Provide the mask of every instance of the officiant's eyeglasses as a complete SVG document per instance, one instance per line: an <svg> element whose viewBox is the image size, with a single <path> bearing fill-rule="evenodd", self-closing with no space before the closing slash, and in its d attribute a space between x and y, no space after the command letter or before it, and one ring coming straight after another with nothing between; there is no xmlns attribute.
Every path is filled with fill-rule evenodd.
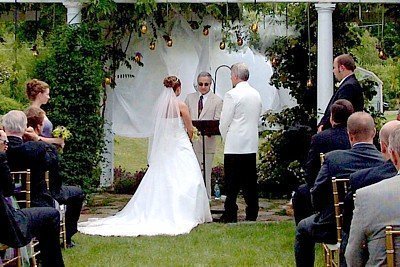
<svg viewBox="0 0 400 267"><path fill-rule="evenodd" d="M202 85L207 86L211 85L209 84L211 83L200 83L202 82L198 83L199 86L204 86Z"/></svg>

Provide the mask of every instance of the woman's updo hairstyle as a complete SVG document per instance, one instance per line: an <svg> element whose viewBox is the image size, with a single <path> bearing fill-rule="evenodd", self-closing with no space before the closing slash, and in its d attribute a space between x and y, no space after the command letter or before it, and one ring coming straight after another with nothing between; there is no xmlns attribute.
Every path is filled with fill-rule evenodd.
<svg viewBox="0 0 400 267"><path fill-rule="evenodd" d="M175 92L177 88L181 87L181 83L179 79L175 76L169 76L164 79L163 83L166 88L172 88L174 92Z"/></svg>
<svg viewBox="0 0 400 267"><path fill-rule="evenodd" d="M45 82L35 79L33 79L27 83L26 88L26 93L29 99L29 100L34 101L39 93L43 93L46 89L49 89L49 85Z"/></svg>

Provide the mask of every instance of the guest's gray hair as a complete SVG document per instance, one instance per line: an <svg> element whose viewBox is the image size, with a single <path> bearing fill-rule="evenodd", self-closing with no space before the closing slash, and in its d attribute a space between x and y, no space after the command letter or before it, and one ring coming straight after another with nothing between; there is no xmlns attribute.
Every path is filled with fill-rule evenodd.
<svg viewBox="0 0 400 267"><path fill-rule="evenodd" d="M389 139L389 147L391 150L397 152L400 156L400 128L398 129L397 129L393 132L390 134Z"/></svg>
<svg viewBox="0 0 400 267"><path fill-rule="evenodd" d="M24 112L17 110L13 110L5 114L2 118L2 123L4 128L6 132L17 134L24 134L26 130L27 126L27 118Z"/></svg>
<svg viewBox="0 0 400 267"><path fill-rule="evenodd" d="M213 81L212 78L211 74L207 72L202 72L198 74L197 79L197 80L202 77L206 77L210 79L211 83Z"/></svg>
<svg viewBox="0 0 400 267"><path fill-rule="evenodd" d="M231 66L231 71L232 75L233 75L237 76L240 80L245 81L247 81L249 78L249 71L248 66L244 63L236 63Z"/></svg>

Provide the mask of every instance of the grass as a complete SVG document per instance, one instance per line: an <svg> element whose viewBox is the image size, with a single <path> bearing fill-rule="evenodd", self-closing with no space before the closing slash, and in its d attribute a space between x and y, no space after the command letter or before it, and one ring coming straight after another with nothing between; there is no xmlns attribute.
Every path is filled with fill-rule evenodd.
<svg viewBox="0 0 400 267"><path fill-rule="evenodd" d="M115 139L114 157L115 167L120 166L127 170L127 171L134 172L143 168L147 167L147 151L148 139L142 138L131 138L116 136ZM223 163L223 146L222 142L221 137L217 137L217 146L213 164L216 165L219 163Z"/></svg>
<svg viewBox="0 0 400 267"><path fill-rule="evenodd" d="M177 236L135 237L105 237L85 235L78 233L74 236L74 241L79 245L73 249L63 251L66 267L90 266L172 266L294 266L294 255L293 248L295 228L293 222L259 222L252 224L225 224L211 223L198 226L190 234ZM115 137L115 166L121 166L127 170L133 172L147 166L147 140L121 137ZM213 165L223 162L223 145L220 138L218 138L217 149ZM316 266L324 266L321 246L317 246L316 257ZM106 204L111 201L104 200L101 205Z"/></svg>
<svg viewBox="0 0 400 267"><path fill-rule="evenodd" d="M260 223L251 224L236 224L230 225L213 223L202 225L192 230L191 234L176 236L138 237L134 238L126 237L101 237L78 234L73 238L80 246L63 252L66 266L136 266L140 265L149 266L268 266L294 266L293 244L294 226L292 222L270 223ZM317 261L316 266L323 266L322 251L319 245L317 251Z"/></svg>
<svg viewBox="0 0 400 267"><path fill-rule="evenodd" d="M385 112L385 115L384 115L387 121L395 120L397 116L397 112L389 112L391 113Z"/></svg>

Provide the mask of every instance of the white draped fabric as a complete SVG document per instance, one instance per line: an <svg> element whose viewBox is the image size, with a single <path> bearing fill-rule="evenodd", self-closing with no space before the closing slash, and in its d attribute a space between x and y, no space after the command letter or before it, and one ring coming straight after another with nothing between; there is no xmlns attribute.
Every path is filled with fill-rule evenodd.
<svg viewBox="0 0 400 267"><path fill-rule="evenodd" d="M297 103L289 95L287 90L282 89L278 90L269 84L269 79L272 74L272 67L265 56L250 49L244 45L241 51L229 53L228 49L220 51L219 44L221 37L220 23L210 19L205 19L202 25L211 25L209 36L202 35L202 26L196 30L192 30L186 20L182 18L177 18L172 28L171 37L173 41L173 47L167 47L161 35L156 42L156 49L152 51L148 46L151 40L151 30L146 34L130 43L128 49L128 55L134 56L136 52L140 52L143 56L142 60L144 67L139 66L133 62L131 70L123 66L118 70L116 77L116 87L114 91L113 126L113 132L118 135L130 137L146 137L151 135L151 127L150 114L162 88L163 78L168 75L175 75L179 77L182 83L182 92L179 98L183 101L187 94L195 91L194 85L198 72L209 71L216 80L216 94L223 98L224 94L231 88L230 73L229 68L220 68L215 78L214 76L215 70L222 64L229 66L237 62L244 62L249 66L250 74L249 83L260 92L264 110L279 110L286 106L293 106ZM266 47L271 44L276 36L281 36L287 33L284 24L280 25L276 24L273 19L267 17L266 21L259 24L261 40L263 40L261 51L265 51Z"/></svg>

